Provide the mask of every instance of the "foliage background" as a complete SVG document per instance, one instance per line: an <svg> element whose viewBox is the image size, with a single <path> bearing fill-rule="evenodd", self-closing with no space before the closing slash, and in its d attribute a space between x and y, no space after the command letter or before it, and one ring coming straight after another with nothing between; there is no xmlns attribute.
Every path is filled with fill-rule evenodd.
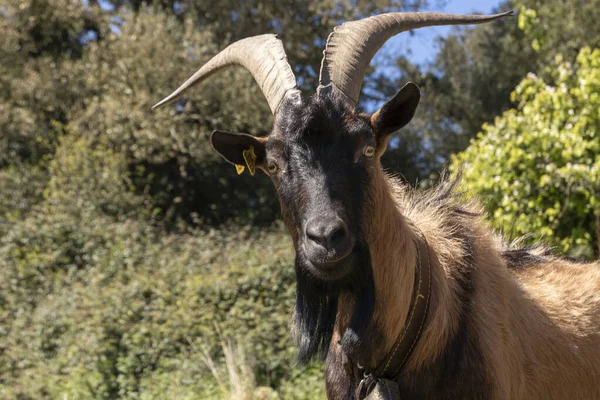
<svg viewBox="0 0 600 400"><path fill-rule="evenodd" d="M478 194L488 209L495 226L517 238L535 231L547 243L555 246L565 253L584 258L593 258L595 216L600 210L600 141L597 135L600 125L600 49L592 51L586 46L578 55L576 63L565 62L559 55L547 72L553 83L549 84L542 78L532 75L523 80L513 93L513 99L518 102L517 107L496 118L494 125L484 125L483 130L469 148L454 158L454 169L464 169L464 187Z"/></svg>
<svg viewBox="0 0 600 400"><path fill-rule="evenodd" d="M289 334L294 293L291 245L278 219L280 211L267 178L238 176L208 148L207 135L217 127L264 136L272 123L267 105L249 73L234 68L223 72L175 106L151 114L149 108L222 47L239 38L268 31L279 33L305 93L314 90L324 40L337 23L384 11L440 8L443 2L382 0L368 1L187 1L159 0L149 3L136 0L0 0L0 207L0 399L307 398L323 397L322 366L298 367ZM495 226L517 235L532 231L572 255L594 258L593 217L598 210L600 52L599 1L550 1L516 0L500 3L498 9L520 9L519 19L470 28L456 28L438 42L440 52L432 63L413 64L406 56L392 59L398 79L373 68L366 80L362 108L369 109L391 95L408 79L418 82L425 94L414 122L391 142L383 163L411 184L431 185L453 154L452 169L464 168L465 189L483 199Z"/></svg>

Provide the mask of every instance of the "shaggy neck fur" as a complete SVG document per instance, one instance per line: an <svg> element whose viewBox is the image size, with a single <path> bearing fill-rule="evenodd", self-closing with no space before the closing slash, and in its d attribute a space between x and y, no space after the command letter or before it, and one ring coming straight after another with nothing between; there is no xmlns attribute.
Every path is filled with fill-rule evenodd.
<svg viewBox="0 0 600 400"><path fill-rule="evenodd" d="M386 175L380 168L375 168L372 177L372 184L367 197L366 236L371 255L375 287L376 304L368 335L369 339L358 353L362 358L350 356L337 344L346 329L353 301L350 295L339 298L337 319L328 357L327 379L329 398L350 398L359 378L350 376L330 365L351 362L355 366L359 364L367 370L374 370L390 350L403 329L408 314L413 292L416 261L415 238L419 233L414 231L414 226L427 238L430 256L432 281L430 310L421 337L403 370L403 375L412 380L412 374L435 366L437 375L442 376L444 367L438 364L446 357L453 357L447 350L460 352L464 349L461 343L451 345L454 339L465 334L462 330L464 309L472 290L470 286L473 243L477 233L473 223L473 215L457 207L450 198L453 184L447 188L443 186L425 196L417 198L402 185ZM473 372L474 379L483 384L484 378ZM475 345L469 352L477 355L479 348Z"/></svg>
<svg viewBox="0 0 600 400"><path fill-rule="evenodd" d="M395 343L405 324L413 294L416 262L416 253L414 242L418 234L407 220L411 215L406 215L398 200L407 197L403 187L396 184L378 168L374 173L373 185L369 194L367 208L371 212L365 217L369 220L365 224L367 243L370 250L375 286L376 304L368 335L371 339L360 352L363 356L358 362L367 369L375 369ZM435 249L430 248L432 267L432 293L430 313L423 336L411 357L410 365L417 366L432 360L439 354L446 341L442 339L448 336L452 330L451 321L456 320L456 313L447 283L440 268ZM354 301L349 294L340 298L336 328L336 335L344 335ZM418 227L427 238L430 226ZM439 346L423 346L424 342L439 343Z"/></svg>

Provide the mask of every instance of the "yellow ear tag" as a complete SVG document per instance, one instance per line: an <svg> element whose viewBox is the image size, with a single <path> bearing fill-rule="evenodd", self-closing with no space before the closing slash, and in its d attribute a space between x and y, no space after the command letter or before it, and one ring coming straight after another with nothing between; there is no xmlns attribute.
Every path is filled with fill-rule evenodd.
<svg viewBox="0 0 600 400"><path fill-rule="evenodd" d="M243 150L243 156L248 168L251 175L254 176L255 172L255 166L257 157L256 156L254 152L254 148L252 145L248 148L250 149Z"/></svg>
<svg viewBox="0 0 600 400"><path fill-rule="evenodd" d="M245 168L245 167L241 165L237 165L236 163L235 167L238 175L242 174L244 172Z"/></svg>

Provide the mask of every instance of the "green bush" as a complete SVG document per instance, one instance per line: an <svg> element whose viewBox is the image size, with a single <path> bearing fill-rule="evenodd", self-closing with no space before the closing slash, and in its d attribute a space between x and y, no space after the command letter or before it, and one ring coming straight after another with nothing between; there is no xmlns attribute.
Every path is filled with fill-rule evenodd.
<svg viewBox="0 0 600 400"><path fill-rule="evenodd" d="M68 214L41 208L11 228L11 233L2 238L0 249L0 281L1 330L0 349L0 397L7 399L26 398L86 398L103 399L126 398L138 399L160 398L177 393L177 398L220 397L221 393L202 356L206 353L222 367L221 339L230 337L242 344L252 360L251 367L258 385L282 389L282 394L295 390L289 382L299 378L290 333L294 299L294 280L292 249L286 234L277 230L266 234L246 229L223 232L199 232L165 235L149 225L131 220L120 222L86 212L78 220ZM306 398L322 392L322 372L319 368L309 370L310 390Z"/></svg>
<svg viewBox="0 0 600 400"><path fill-rule="evenodd" d="M557 246L561 251L588 258L593 257L595 216L600 210L600 60L600 51L583 48L574 66L557 57L556 64L547 69L556 85L550 86L537 76L531 75L522 81L513 94L513 99L518 102L518 107L508 111L496 119L493 125L486 125L468 149L454 157L452 170L462 169L465 188L481 198L490 213L495 226L514 237L533 232L536 238Z"/></svg>

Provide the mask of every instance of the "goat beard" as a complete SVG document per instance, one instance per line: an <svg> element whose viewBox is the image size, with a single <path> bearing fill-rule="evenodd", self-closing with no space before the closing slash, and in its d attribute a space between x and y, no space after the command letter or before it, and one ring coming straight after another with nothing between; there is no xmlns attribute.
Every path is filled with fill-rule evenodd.
<svg viewBox="0 0 600 400"><path fill-rule="evenodd" d="M320 355L321 359L326 359L335 325L338 308L338 301L340 294L350 293L354 299L354 305L350 321L343 335L340 343L346 354L351 357L357 355L365 341L365 336L373 315L375 304L375 287L370 253L368 245L363 242L357 242L352 254L354 264L348 274L339 280L333 282L321 280L313 276L303 264L303 260L297 255L295 265L297 287L296 288L295 337L299 347L299 360L304 363L308 362Z"/></svg>

